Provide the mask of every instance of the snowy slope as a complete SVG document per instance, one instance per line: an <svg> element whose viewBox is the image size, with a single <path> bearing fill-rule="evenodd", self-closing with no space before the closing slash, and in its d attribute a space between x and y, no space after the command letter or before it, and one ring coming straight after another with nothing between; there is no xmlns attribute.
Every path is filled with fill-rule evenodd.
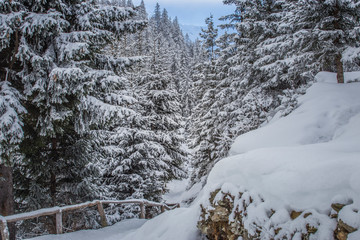
<svg viewBox="0 0 360 240"><path fill-rule="evenodd" d="M317 84L308 89L307 94L299 99L300 105L298 109L285 118L279 119L275 116L275 122L271 122L264 127L256 131L252 131L237 138L230 151L230 155L237 155L254 149L284 146L295 146L333 141L337 131L341 131L341 127L346 125L352 117L358 114L360 110L360 106L356 99L359 91L355 84L350 84L338 85L334 83L336 75L332 73L321 72L316 76ZM360 74L346 73L345 76L348 82L359 78Z"/></svg>
<svg viewBox="0 0 360 240"><path fill-rule="evenodd" d="M321 210L328 209L334 197L339 194L353 199L359 205L360 182L360 83L355 83L336 85L335 74L322 73L317 76L318 82L308 89L307 94L299 99L300 105L293 113L286 117L270 123L264 127L243 135L236 140L232 147L231 152L233 156L219 163L212 173L209 179L209 184L216 183L220 178L224 181L235 182L246 188L257 191L269 199L286 204L299 209L315 208ZM229 164L233 166L228 169Z"/></svg>
<svg viewBox="0 0 360 240"><path fill-rule="evenodd" d="M329 218L332 203L345 203L349 204L340 211L339 218L352 227L360 229L360 89L360 82L354 82L341 85L337 84L335 74L327 73L321 73L317 75L317 80L299 100L299 107L286 117L282 118L277 118L261 128L238 137L231 150L231 156L217 163L211 172L206 185L190 207L177 209L166 213L146 222L137 230L121 236L124 240L143 239L197 240L199 236L196 225L200 215L200 205L209 206L209 200L210 193L219 188L234 195L241 191L247 191L253 195L260 194L264 201L255 208L249 209L248 215L244 222L251 228L251 223L256 222L263 225L264 235L261 239L270 239L274 233L271 227L277 227L285 232L300 231L305 218L293 222L288 215L289 211L294 210L311 212L311 216L305 219L319 225L318 230L311 239L327 240L333 238L333 232L336 227L336 221ZM360 230L349 235L349 240L360 240ZM360 79L360 73L347 74L347 80L353 80ZM275 210L276 214L270 217L265 213L270 210Z"/></svg>

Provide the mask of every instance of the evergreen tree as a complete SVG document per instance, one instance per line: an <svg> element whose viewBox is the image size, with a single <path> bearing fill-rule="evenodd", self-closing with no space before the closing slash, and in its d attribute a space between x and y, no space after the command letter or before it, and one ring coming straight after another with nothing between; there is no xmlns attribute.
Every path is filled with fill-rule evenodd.
<svg viewBox="0 0 360 240"><path fill-rule="evenodd" d="M305 0L299 2L301 16L299 16L300 22L308 27L311 27L317 56L321 64L321 70L337 72L337 78L339 83L344 83L344 71L343 62L347 62L346 67L353 66L360 67L355 63L358 61L359 51L355 49L359 47L360 32L359 34L359 20L360 18L359 1L354 0L318 1L311 1ZM348 53L351 51L356 54ZM349 70L354 69L350 67Z"/></svg>
<svg viewBox="0 0 360 240"><path fill-rule="evenodd" d="M159 3L157 3L155 7L154 14L152 17L152 18L154 21L156 25L154 30L160 30L161 28L161 9Z"/></svg>
<svg viewBox="0 0 360 240"><path fill-rule="evenodd" d="M71 204L97 198L144 198L160 201L168 181L186 176L181 166L188 158L182 135L183 121L180 101L186 84L187 92L190 87L188 82L189 50L177 20L172 21L165 10L161 13L158 5L148 27L142 31L147 18L144 2L135 9L131 1L100 1L100 5L92 1L57 1L17 1L5 2L1 5L2 31L6 37L1 41L0 50L3 57L1 69L1 109L0 113L1 127L1 164L5 163L5 159L20 159L14 162L16 194L20 211L58 205ZM124 56L146 55L150 58Z"/></svg>
<svg viewBox="0 0 360 240"><path fill-rule="evenodd" d="M147 39L149 35L149 27L148 29L147 27L143 29L136 32L138 33L135 33L134 40L133 40L135 45L134 48L134 49L138 50L133 54L139 56L144 56L147 51L148 51L149 45L147 41ZM142 0L140 5L136 8L137 14L137 18L140 20L148 20L148 15L145 6L144 1Z"/></svg>
<svg viewBox="0 0 360 240"><path fill-rule="evenodd" d="M185 115L188 119L189 124L186 124L187 128L190 128L191 116L194 112L195 107L201 94L199 90L200 85L196 86L196 84L200 83L203 77L203 73L204 63L207 59L207 55L205 50L202 46L200 40L196 40L193 44L188 44L189 52L189 69L188 67L189 72L189 76L190 80L186 86L188 86L188 91L184 92L184 97L186 105L184 109L186 114ZM188 129L188 134L191 131Z"/></svg>
<svg viewBox="0 0 360 240"><path fill-rule="evenodd" d="M142 159L148 159L148 165L146 169L159 172L151 177L147 174L144 176L155 178L156 181L152 181L152 191L162 193L166 192L166 183L173 179L181 179L186 175L182 169L183 162L186 162L187 153L183 147L184 140L181 136L179 131L182 123L180 106L179 101L179 97L174 85L174 80L171 74L155 62L150 72L146 72L140 80L138 84L139 90L143 92L142 106L147 132L147 136L145 138L145 142L148 146L146 154Z"/></svg>
<svg viewBox="0 0 360 240"><path fill-rule="evenodd" d="M194 95L197 100L197 103L191 116L190 137L193 141L189 144L193 150L192 166L194 170L191 177L191 185L200 181L205 182L203 177L207 175L211 169L213 165L219 158L217 148L218 150L221 131L215 123L219 109L216 105L216 87L219 83L218 74L216 66L217 62L215 58L215 49L216 45L217 29L214 29L212 16L206 19L206 23L208 26L208 30L202 30L201 36L207 57L206 61L196 67L200 74L194 75L194 85L195 91Z"/></svg>
<svg viewBox="0 0 360 240"><path fill-rule="evenodd" d="M25 113L26 111L20 101L24 98L19 91L13 87L10 81L5 77L0 83L0 146L1 144L0 153L0 165L12 166L13 162L18 151L18 146L22 139L24 134L22 129L23 125L22 119L20 115Z"/></svg>
<svg viewBox="0 0 360 240"><path fill-rule="evenodd" d="M22 23L24 15L23 6L17 2L0 2L0 17L1 23L0 28L3 36L0 42L0 54L1 58L0 73L0 152L0 165L6 164L11 167L12 163L13 155L17 152L18 144L23 138L23 132L22 128L23 124L20 115L26 111L21 102L24 98L16 88L19 84L19 80L16 76L16 70L20 67L16 60L15 53L18 47L19 29Z"/></svg>
<svg viewBox="0 0 360 240"><path fill-rule="evenodd" d="M16 55L19 45L19 32L24 20L25 14L23 5L17 1L2 1L0 4L0 29L1 33L0 50L0 139L0 215L5 216L14 214L13 174L13 167L21 158L18 153L20 143L24 136L22 114L27 113L21 101L25 98L17 88L21 84L21 80L16 75L16 71L21 67L16 59ZM10 239L15 240L15 224L9 224Z"/></svg>
<svg viewBox="0 0 360 240"><path fill-rule="evenodd" d="M147 15L146 9L145 5L144 0L142 0L140 4L137 9L139 17L140 15L142 19L147 19L148 16Z"/></svg>
<svg viewBox="0 0 360 240"><path fill-rule="evenodd" d="M193 141L191 145L194 150L193 166L194 170L192 174L190 186L198 182L205 183L205 178L216 162L227 156L229 150L234 137L234 133L233 124L235 120L233 115L227 107L234 90L230 87L231 82L228 78L228 71L231 66L230 58L234 56L235 52L235 47L232 40L233 35L226 33L216 40L217 49L216 50L217 59L203 65L201 72L205 75L195 82L195 86L199 92L197 93L200 100L197 105L191 118L193 123L191 131Z"/></svg>
<svg viewBox="0 0 360 240"><path fill-rule="evenodd" d="M199 98L198 103L195 107L191 119L191 126L190 128L192 141L189 146L194 150L192 164L194 171L191 178L192 184L199 182L203 176L206 176L217 159L217 154L216 150L218 146L218 136L219 132L214 124L218 111L216 107L214 109L215 97L215 89L218 82L216 77L215 66L215 62L205 62L201 68L202 74L195 79L194 87L198 88L196 94Z"/></svg>
<svg viewBox="0 0 360 240"><path fill-rule="evenodd" d="M202 68L199 83L195 85L197 89L197 98L201 99L192 116L193 126L193 138L194 160L193 165L195 170L192 176L192 184L200 181L205 178L213 165L222 158L226 156L235 137L257 127L278 110L279 105L284 104L284 112L288 112L294 105L292 95L296 94L296 89L307 83L313 62L314 52L310 49L306 49L304 42L296 41L297 34L301 32L298 24L292 26L289 22L295 23L292 16L296 15L296 5L292 2L271 0L267 1L235 0L227 0L225 4L236 4L236 9L234 13L223 18L231 21L224 27L234 27L238 32L230 35L226 33L215 42L211 41L204 41L207 52L217 56L212 64ZM201 36L206 38L210 35L202 34ZM215 44L219 47L212 51L212 50Z"/></svg>
<svg viewBox="0 0 360 240"><path fill-rule="evenodd" d="M202 30L202 34L201 32L200 35L203 40L204 46L207 50L208 56L210 59L214 59L215 57L216 39L218 35L218 29L214 27L213 16L214 15L210 15L205 21L205 22L207 25L207 29L200 29Z"/></svg>
<svg viewBox="0 0 360 240"><path fill-rule="evenodd" d="M90 107L89 97L93 92L94 87L103 80L94 78L94 73L102 68L114 69L124 64L124 59L110 59L101 53L101 49L117 35L126 30L131 31L136 29L137 22L125 21L135 14L133 10L101 5L95 5L91 2L79 1L68 3L57 1L29 1L23 2L12 1L13 9L7 11L4 17L10 17L15 14L16 24L8 26L9 36L9 43L4 42L5 50L1 52L13 58L3 68L14 72L11 76L19 77L16 86L19 90L23 90L25 107L28 111L23 120L24 124L23 130L25 135L19 149L25 160L16 163L15 179L17 198L27 204L19 206L28 209L32 209L60 204L68 204L93 198L98 192L92 182L96 179L96 170L92 148L91 137L86 133L93 114L99 114ZM15 140L21 136L20 128L21 124L14 122L13 129L17 132L11 137ZM24 112L14 99L10 105L18 112ZM9 84L3 83L2 89L10 89ZM11 69L12 64L18 69Z"/></svg>
<svg viewBox="0 0 360 240"><path fill-rule="evenodd" d="M137 198L161 201L163 193L167 190L166 183L173 179L179 179L185 176L182 165L186 161L187 153L182 146L184 141L180 134L180 130L182 122L179 100L179 95L175 87L175 79L170 73L170 60L174 55L174 47L173 34L171 33L172 23L165 10L161 16L167 22L157 21L154 15L151 19L143 35L134 34L137 44L141 45L139 53L145 57L141 57L140 62L134 65L121 74L123 77L122 84L108 93L111 98L112 112L106 120L108 128L96 131L102 142L103 181L105 186L109 189L109 194L105 197L118 199ZM112 209L115 219L117 212L122 213L121 218L131 217L138 213L137 207L126 207L127 213L123 214L125 209L117 208ZM143 13L141 18L146 17L146 10L142 6L138 7ZM121 42L119 48L124 47ZM158 14L161 8L158 6Z"/></svg>

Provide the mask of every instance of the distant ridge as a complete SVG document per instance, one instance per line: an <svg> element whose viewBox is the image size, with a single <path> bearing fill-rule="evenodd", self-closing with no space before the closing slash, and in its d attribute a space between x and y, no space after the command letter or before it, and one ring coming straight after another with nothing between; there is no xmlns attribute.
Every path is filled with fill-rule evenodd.
<svg viewBox="0 0 360 240"><path fill-rule="evenodd" d="M184 36L187 34L189 35L190 40L195 41L195 40L200 38L199 33L201 32L201 28L204 28L204 26L188 25L184 25L180 24L180 26L183 32Z"/></svg>

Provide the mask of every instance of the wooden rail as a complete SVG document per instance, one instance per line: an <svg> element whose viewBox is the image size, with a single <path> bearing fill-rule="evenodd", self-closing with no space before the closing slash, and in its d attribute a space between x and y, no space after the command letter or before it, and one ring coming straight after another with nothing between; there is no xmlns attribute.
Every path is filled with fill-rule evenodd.
<svg viewBox="0 0 360 240"><path fill-rule="evenodd" d="M140 213L140 218L144 219L146 214L145 210L145 206L160 207L162 213L166 210L172 210L181 206L178 204L170 204L160 203L144 200L131 199L133 200L97 200L80 204L61 207L57 207L42 209L26 213L17 214L8 216L0 216L0 228L1 236L3 240L9 240L9 233L7 223L10 223L23 220L31 219L43 216L55 215L56 219L56 234L63 234L62 217L62 212L71 211L94 206L98 206L97 207L100 217L102 227L108 226L104 209L102 204L139 204L141 212Z"/></svg>

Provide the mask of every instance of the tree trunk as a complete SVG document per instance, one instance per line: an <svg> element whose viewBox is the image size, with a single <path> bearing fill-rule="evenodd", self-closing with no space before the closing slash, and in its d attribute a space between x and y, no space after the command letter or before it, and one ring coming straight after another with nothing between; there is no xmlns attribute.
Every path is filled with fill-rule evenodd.
<svg viewBox="0 0 360 240"><path fill-rule="evenodd" d="M337 74L337 79L338 83L344 83L344 74L343 65L341 61L341 54L339 54L336 56L336 60Z"/></svg>
<svg viewBox="0 0 360 240"><path fill-rule="evenodd" d="M13 182L12 169L11 167L7 167L4 165L0 164L0 215L5 216L11 215L14 214L14 205L13 186ZM10 240L15 240L15 224L13 223L9 223L8 226L10 234ZM1 234L0 236L0 240L1 240Z"/></svg>
<svg viewBox="0 0 360 240"><path fill-rule="evenodd" d="M339 84L344 83L344 74L343 65L341 60L342 56L339 49L341 49L340 46L341 46L339 37L338 36L335 40L335 45L338 49L337 54L335 57L335 61L337 74L337 80ZM334 15L335 19L334 26L336 31L342 30L340 23L340 14L341 16L339 2L340 1L336 0L335 5Z"/></svg>

